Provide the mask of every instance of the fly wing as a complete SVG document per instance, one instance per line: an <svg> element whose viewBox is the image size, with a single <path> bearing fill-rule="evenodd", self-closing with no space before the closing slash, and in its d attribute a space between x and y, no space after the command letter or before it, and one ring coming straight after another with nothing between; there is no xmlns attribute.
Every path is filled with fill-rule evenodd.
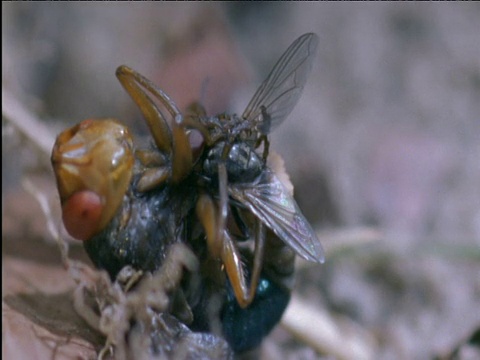
<svg viewBox="0 0 480 360"><path fill-rule="evenodd" d="M241 203L251 211L282 240L287 244L294 249L297 254L307 260L320 263L324 263L324 252L319 240L311 226L301 212L294 199L273 172L273 171L267 168L256 182L247 185L235 184L229 184L229 193L233 198Z"/></svg>
<svg viewBox="0 0 480 360"><path fill-rule="evenodd" d="M318 42L318 36L313 33L308 33L301 36L293 42L277 62L268 76L258 89L243 113L242 117L257 123L258 129L265 135L282 122L292 111L298 100L305 84L314 59Z"/></svg>

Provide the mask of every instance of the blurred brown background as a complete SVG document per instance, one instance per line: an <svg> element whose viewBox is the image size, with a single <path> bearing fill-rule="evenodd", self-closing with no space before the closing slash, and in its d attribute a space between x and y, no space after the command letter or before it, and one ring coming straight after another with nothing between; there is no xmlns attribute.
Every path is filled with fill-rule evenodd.
<svg viewBox="0 0 480 360"><path fill-rule="evenodd" d="M375 340L374 359L425 359L447 354L480 327L480 121L480 7L478 3L275 3L271 2L193 3L2 3L2 91L37 116L48 131L46 144L62 129L88 117L117 117L141 134L146 132L140 115L115 78L115 68L127 64L156 82L182 107L199 98L211 114L225 111L241 113L261 81L287 46L301 34L312 31L320 35L319 49L311 77L294 112L272 136L272 148L283 155L300 207L319 231L372 226L384 235L366 245L354 241L342 252L334 236L322 239L328 255L325 266L302 267L298 275L298 292L316 306L336 315L344 315L372 334ZM59 257L42 227L45 221L33 198L23 193L20 179L43 172L45 188L53 184L47 156L15 131L16 116L4 115L13 105L3 97L2 144L2 260L2 278L8 282L15 274L30 277L28 266L39 261L52 267L59 266ZM284 358L317 358L321 355L287 338L279 330L273 334L271 347L291 345ZM21 291L10 283L2 287L3 297ZM13 329L5 314L12 308L3 302L4 324ZM2 345L13 338L3 326ZM472 350L467 346L460 355L467 359Z"/></svg>

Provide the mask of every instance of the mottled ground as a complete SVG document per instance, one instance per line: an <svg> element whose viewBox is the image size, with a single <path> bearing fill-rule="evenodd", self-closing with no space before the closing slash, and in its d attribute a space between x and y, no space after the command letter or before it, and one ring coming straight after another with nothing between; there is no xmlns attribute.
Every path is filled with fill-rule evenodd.
<svg viewBox="0 0 480 360"><path fill-rule="evenodd" d="M281 325L263 342L263 359L315 359L319 358L370 359L479 359L480 297L480 74L480 6L476 3L245 3L120 3L38 3L2 3L2 353L7 358L67 359L92 358L104 341L73 312L71 292L75 285L62 266L59 252L38 202L24 190L30 184L51 203L55 228L59 221L56 194L47 156L55 135L64 128L88 117L118 117L140 135L147 131L138 112L113 75L118 64L130 65L160 85L182 107L199 98L211 114L228 110L240 113L281 52L299 35L313 30L321 37L317 59L302 98L288 120L273 134L272 147L283 156L301 209L319 231L328 257L323 266L300 263L294 300ZM71 243L70 256L88 262L79 244Z"/></svg>

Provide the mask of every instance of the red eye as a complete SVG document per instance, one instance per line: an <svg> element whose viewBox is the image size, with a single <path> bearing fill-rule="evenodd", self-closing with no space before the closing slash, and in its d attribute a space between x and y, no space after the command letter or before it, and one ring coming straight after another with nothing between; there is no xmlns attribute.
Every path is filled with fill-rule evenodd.
<svg viewBox="0 0 480 360"><path fill-rule="evenodd" d="M98 227L100 222L103 208L100 197L94 192L85 190L76 193L66 200L62 207L62 212L63 222L69 234L76 239L84 241L90 239L98 231Z"/></svg>

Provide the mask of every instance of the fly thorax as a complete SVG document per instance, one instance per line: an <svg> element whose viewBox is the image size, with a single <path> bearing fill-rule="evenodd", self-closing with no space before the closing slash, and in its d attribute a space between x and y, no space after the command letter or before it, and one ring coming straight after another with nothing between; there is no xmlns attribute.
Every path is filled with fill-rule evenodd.
<svg viewBox="0 0 480 360"><path fill-rule="evenodd" d="M230 150L226 156L224 155L224 151L226 144L225 142L220 142L213 147L208 153L207 157L204 163L204 170L207 176L214 180L218 175L218 166L223 161L225 162L227 171L228 181L234 183L246 183L254 181L260 174L263 168L263 163L261 159L252 147L246 143L240 142L235 143L231 146Z"/></svg>

